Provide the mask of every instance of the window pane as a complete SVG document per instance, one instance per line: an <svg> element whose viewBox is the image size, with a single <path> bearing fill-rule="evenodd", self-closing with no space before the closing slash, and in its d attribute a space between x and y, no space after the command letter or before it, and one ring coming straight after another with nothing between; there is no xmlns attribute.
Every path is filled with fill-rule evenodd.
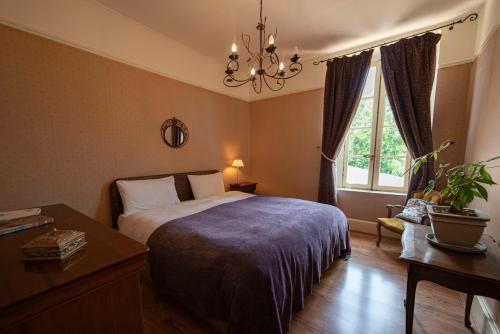
<svg viewBox="0 0 500 334"><path fill-rule="evenodd" d="M372 127L373 107L373 98L366 98L361 100L357 110L354 118L351 124L351 128L362 127Z"/></svg>
<svg viewBox="0 0 500 334"><path fill-rule="evenodd" d="M396 126L393 113L388 100L387 97L385 102L384 117L384 126Z"/></svg>
<svg viewBox="0 0 500 334"><path fill-rule="evenodd" d="M407 154L407 149L398 129L395 127L384 127L383 130L381 153L382 156L403 156Z"/></svg>
<svg viewBox="0 0 500 334"><path fill-rule="evenodd" d="M368 171L369 159L367 158L352 157L348 159L347 168L346 181L348 184L367 185L368 183Z"/></svg>
<svg viewBox="0 0 500 334"><path fill-rule="evenodd" d="M382 157L380 163L379 186L400 187L404 186L404 173L406 169L406 157L394 158L386 158Z"/></svg>
<svg viewBox="0 0 500 334"><path fill-rule="evenodd" d="M365 85L362 93L362 97L373 97L374 95L375 86L376 72L376 67L372 66L369 71Z"/></svg>
<svg viewBox="0 0 500 334"><path fill-rule="evenodd" d="M371 128L362 128L358 129L354 129L350 130L348 142L348 155L350 159L354 155L361 155L370 154L371 134Z"/></svg>

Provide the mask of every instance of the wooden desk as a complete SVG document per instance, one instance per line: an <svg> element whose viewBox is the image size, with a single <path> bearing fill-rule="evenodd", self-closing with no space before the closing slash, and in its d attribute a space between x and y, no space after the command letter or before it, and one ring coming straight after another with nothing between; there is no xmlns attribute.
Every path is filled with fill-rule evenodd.
<svg viewBox="0 0 500 334"><path fill-rule="evenodd" d="M406 334L412 333L412 329L415 295L418 281L427 280L461 292L467 293L465 313L465 326L470 328L470 309L474 295L480 295L500 300L500 248L489 235L484 235L481 241L487 245L488 251L484 254L466 254L445 250L429 244L424 235L431 232L430 227L416 224L406 223L402 238L403 248L400 259L408 263L408 274L406 298L405 304L406 308Z"/></svg>
<svg viewBox="0 0 500 334"><path fill-rule="evenodd" d="M111 229L64 205L53 205L42 208L42 214L55 217L55 223L7 235L0 237L0 333L143 333L139 272L145 267L145 257L148 250L147 246L138 243ZM87 247L73 256L67 266L44 263L25 263L21 261L21 246L36 236L51 230L54 226L59 229L73 229L86 232Z"/></svg>

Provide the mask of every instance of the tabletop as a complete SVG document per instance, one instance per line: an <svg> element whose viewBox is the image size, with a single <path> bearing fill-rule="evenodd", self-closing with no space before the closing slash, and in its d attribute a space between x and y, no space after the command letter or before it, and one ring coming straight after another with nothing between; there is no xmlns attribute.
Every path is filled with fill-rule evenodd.
<svg viewBox="0 0 500 334"><path fill-rule="evenodd" d="M403 249L401 254L400 259L406 262L428 267L438 268L461 275L490 280L494 282L500 283L500 247L491 236L484 234L481 240L488 248L487 252L483 254L468 254L456 252L440 248L429 243L425 237L426 234L432 232L430 227L422 225L409 223L405 223L405 229L402 238Z"/></svg>

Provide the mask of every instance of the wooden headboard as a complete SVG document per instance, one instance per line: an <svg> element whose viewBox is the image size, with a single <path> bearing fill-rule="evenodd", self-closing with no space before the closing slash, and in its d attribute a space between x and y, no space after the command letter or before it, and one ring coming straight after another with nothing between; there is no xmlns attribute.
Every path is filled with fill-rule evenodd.
<svg viewBox="0 0 500 334"><path fill-rule="evenodd" d="M112 227L116 229L118 228L117 222L119 215L123 213L123 206L122 201L116 182L120 180L140 180L161 178L169 176L174 176L177 193L180 201L192 200L194 198L187 175L203 175L217 173L217 170L209 170L207 171L201 171L181 173L164 174L160 175L146 176L122 178L114 180L110 185L110 201L111 209Z"/></svg>

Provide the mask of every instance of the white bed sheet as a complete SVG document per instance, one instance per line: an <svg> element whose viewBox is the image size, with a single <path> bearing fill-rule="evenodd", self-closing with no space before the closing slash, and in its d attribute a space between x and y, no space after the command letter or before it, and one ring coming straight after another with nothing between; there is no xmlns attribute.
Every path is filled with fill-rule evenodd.
<svg viewBox="0 0 500 334"><path fill-rule="evenodd" d="M197 213L222 204L242 200L256 195L235 191L230 191L223 194L207 197L202 199L186 201L176 204L169 205L164 207L140 211L127 215L119 215L118 222L119 231L129 237L144 244L146 244L151 234L160 226L172 220L180 218Z"/></svg>

